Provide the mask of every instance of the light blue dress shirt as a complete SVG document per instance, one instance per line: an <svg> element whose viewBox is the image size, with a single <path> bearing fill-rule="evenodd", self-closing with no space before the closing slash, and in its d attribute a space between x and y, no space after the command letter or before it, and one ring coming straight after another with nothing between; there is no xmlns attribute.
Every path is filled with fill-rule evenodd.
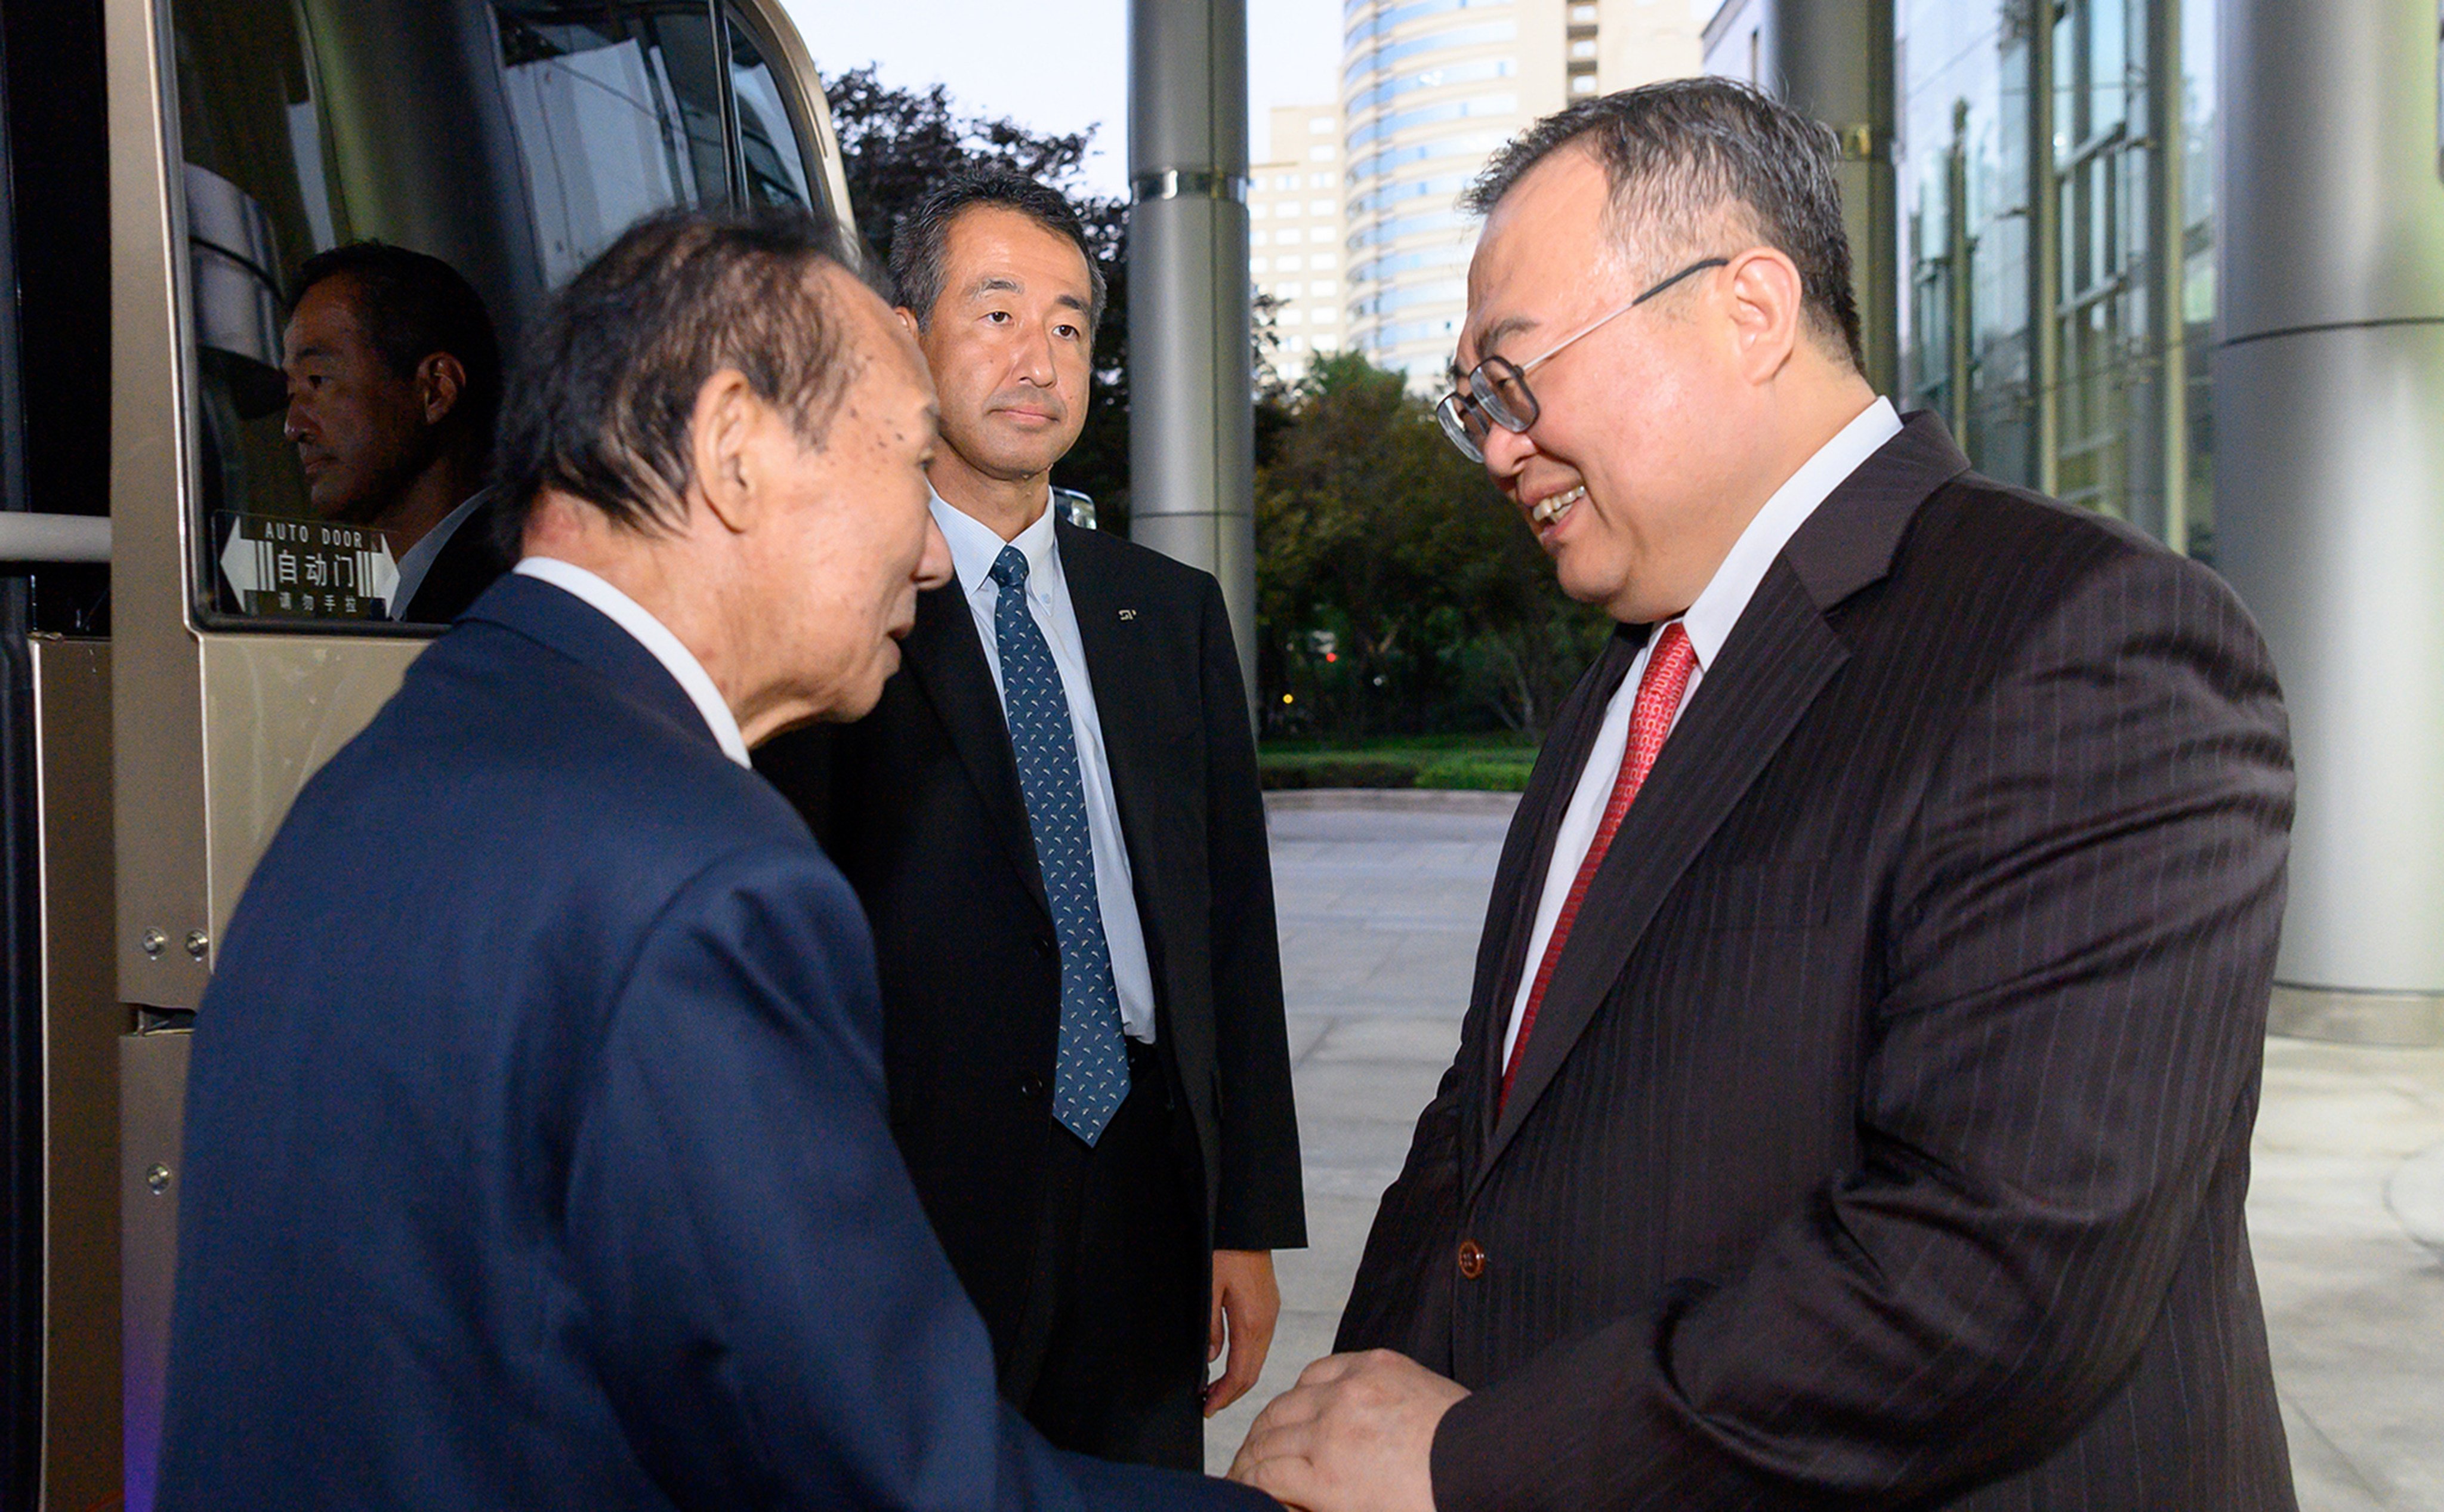
<svg viewBox="0 0 2444 1512"><path fill-rule="evenodd" d="M1010 542L935 495L930 507L950 548L956 578L974 618L986 660L1008 716L994 618L1000 591L990 571L1005 544L1017 547L1028 560L1028 607L1051 652L1070 711L1085 803L1098 897L1125 1034L1147 1044L1156 1040L1156 1020L1150 967L1091 680L1057 544L1054 517L1048 507Z"/></svg>

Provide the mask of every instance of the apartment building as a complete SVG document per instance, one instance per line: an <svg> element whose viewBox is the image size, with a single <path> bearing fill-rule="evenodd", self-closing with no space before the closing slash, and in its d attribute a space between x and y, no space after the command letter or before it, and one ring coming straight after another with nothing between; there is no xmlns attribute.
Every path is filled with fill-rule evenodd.
<svg viewBox="0 0 2444 1512"><path fill-rule="evenodd" d="M1315 354L1344 347L1343 154L1338 106L1326 104L1275 107L1270 113L1268 160L1251 166L1248 194L1250 224L1250 272L1253 291L1276 301L1272 318L1278 341L1273 365L1284 381L1295 381Z"/></svg>

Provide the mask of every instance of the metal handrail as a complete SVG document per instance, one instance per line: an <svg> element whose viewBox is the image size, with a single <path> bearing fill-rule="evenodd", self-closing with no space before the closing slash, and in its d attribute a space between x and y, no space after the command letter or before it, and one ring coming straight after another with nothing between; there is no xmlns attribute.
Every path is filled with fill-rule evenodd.
<svg viewBox="0 0 2444 1512"><path fill-rule="evenodd" d="M0 562L24 562L52 563L107 563L111 559L112 533L110 517L5 511L0 511Z"/></svg>

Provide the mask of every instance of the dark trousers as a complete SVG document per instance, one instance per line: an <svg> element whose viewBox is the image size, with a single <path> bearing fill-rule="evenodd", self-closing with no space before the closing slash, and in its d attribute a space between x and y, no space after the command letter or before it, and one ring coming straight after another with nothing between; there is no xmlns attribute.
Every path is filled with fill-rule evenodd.
<svg viewBox="0 0 2444 1512"><path fill-rule="evenodd" d="M1131 1040L1130 1094L1092 1149L1065 1130L1056 1133L1034 1271L1039 1279L1022 1332L1024 1353L1004 1379L1029 1383L1019 1405L1025 1416L1059 1447L1116 1460L1182 1469L1203 1468L1202 1392L1205 1376L1205 1325L1211 1292L1210 1256L1202 1255L1184 1118L1158 1053Z"/></svg>

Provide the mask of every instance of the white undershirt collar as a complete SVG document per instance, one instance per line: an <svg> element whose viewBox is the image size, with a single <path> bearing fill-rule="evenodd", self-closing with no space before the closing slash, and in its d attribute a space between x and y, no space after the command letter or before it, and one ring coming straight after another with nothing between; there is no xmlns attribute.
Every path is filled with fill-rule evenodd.
<svg viewBox="0 0 2444 1512"><path fill-rule="evenodd" d="M633 637L667 670L694 705L725 755L742 767L751 765L737 720L701 663L663 623L638 602L599 575L563 560L528 554L513 569L517 574L540 580L573 595L606 616Z"/></svg>
<svg viewBox="0 0 2444 1512"><path fill-rule="evenodd" d="M1701 672L1710 670L1771 564L1796 532L1833 490L1903 428L1889 399L1879 396L1817 451L1772 495L1746 527L1707 585L1681 618Z"/></svg>

